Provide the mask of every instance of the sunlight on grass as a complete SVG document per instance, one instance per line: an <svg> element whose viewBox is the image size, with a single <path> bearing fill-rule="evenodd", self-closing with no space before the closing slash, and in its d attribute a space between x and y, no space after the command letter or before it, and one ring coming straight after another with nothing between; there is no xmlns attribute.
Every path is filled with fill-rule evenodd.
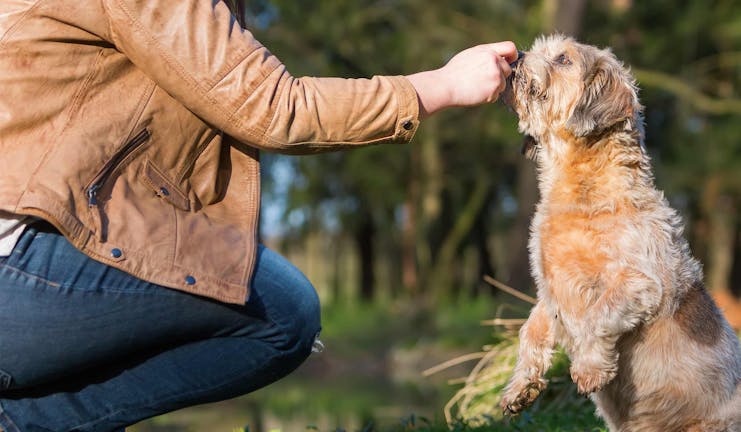
<svg viewBox="0 0 741 432"><path fill-rule="evenodd" d="M569 360L563 352L555 352L553 365L546 376L549 382L548 387L535 402L532 406L520 415L510 419L504 419L499 408L503 391L512 372L517 356L518 340L514 333L497 334L500 341L484 348L484 355L463 382L463 386L448 403L445 408L445 413L452 430L471 431L529 431L533 430L558 432L575 431L605 431L604 423L594 414L595 407L589 399L579 396L569 376Z"/></svg>

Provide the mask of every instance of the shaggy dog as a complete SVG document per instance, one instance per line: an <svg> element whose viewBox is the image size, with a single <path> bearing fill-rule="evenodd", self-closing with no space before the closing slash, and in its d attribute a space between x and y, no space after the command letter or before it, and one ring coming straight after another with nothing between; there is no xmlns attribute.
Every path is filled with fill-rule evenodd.
<svg viewBox="0 0 741 432"><path fill-rule="evenodd" d="M539 298L520 334L519 358L501 405L506 414L516 414L528 406L547 385L542 375L549 369L555 344L563 346L571 360L571 376L581 394L589 394L612 432L741 431L741 350L738 339L704 288L701 268L682 235L681 219L654 185L649 159L642 142L642 112L633 78L613 54L559 35L540 38L516 65L503 99L519 116L519 128L528 138L524 150L537 163L540 198L532 223L529 249L532 270Z"/></svg>

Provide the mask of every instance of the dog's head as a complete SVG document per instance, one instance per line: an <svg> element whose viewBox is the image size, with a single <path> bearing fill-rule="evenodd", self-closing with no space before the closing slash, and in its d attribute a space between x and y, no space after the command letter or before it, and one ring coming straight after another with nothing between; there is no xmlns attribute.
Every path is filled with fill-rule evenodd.
<svg viewBox="0 0 741 432"><path fill-rule="evenodd" d="M526 149L531 151L533 146L544 145L554 141L550 137L554 136L578 139L598 136L613 129L634 130L640 127L641 106L638 101L634 80L627 69L610 51L579 43L561 34L537 38L530 51L521 54L513 69L502 100L518 114L520 131L534 139L526 142Z"/></svg>

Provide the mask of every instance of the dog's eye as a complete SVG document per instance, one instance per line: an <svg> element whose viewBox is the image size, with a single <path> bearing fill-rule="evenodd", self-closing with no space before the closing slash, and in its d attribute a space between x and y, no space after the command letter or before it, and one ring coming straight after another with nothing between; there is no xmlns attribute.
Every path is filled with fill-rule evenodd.
<svg viewBox="0 0 741 432"><path fill-rule="evenodd" d="M562 54L558 56L555 61L559 64L562 65L568 65L572 64L571 60L564 54Z"/></svg>

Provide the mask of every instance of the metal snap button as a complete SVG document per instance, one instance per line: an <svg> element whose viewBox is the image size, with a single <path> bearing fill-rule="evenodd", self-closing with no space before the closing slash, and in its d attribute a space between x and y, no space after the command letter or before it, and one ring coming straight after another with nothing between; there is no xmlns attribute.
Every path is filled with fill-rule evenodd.
<svg viewBox="0 0 741 432"><path fill-rule="evenodd" d="M186 285L194 285L196 282L196 278L190 275L188 275L187 277L186 275L185 281Z"/></svg>
<svg viewBox="0 0 741 432"><path fill-rule="evenodd" d="M113 248L111 251L111 255L112 257L117 259L121 257L123 254L122 250L118 248Z"/></svg>
<svg viewBox="0 0 741 432"><path fill-rule="evenodd" d="M414 126L412 122L413 121L405 121L402 126L404 129L408 131L412 129Z"/></svg>

